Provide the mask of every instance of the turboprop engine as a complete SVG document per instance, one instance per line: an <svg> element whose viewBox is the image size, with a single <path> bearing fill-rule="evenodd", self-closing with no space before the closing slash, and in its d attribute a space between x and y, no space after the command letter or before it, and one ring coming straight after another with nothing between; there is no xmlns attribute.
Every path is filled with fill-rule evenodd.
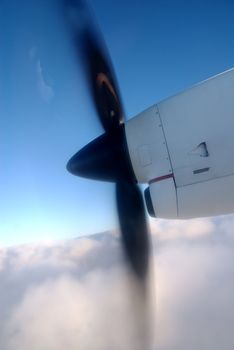
<svg viewBox="0 0 234 350"><path fill-rule="evenodd" d="M150 186L145 190L145 198L148 210L150 215L163 218L180 219L234 213L234 79L234 68L207 80L189 89L163 101L151 107L125 123L126 136L130 158L136 178L139 183L146 183Z"/></svg>

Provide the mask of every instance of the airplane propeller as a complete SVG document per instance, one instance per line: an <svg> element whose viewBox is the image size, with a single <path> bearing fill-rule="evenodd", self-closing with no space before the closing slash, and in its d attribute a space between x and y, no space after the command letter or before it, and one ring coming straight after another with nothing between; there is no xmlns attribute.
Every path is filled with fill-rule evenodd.
<svg viewBox="0 0 234 350"><path fill-rule="evenodd" d="M90 92L97 111L97 115L105 133L91 142L73 156L67 163L67 170L74 175L105 181L110 181L116 183L116 202L123 247L128 265L134 274L141 297L140 305L135 305L141 312L141 323L145 321L145 328L148 326L147 285L148 285L150 244L147 222L143 198L133 171L129 156L124 123L124 112L112 65L106 49L94 25L88 9L83 1L69 0L63 0L66 17L66 22L72 35L75 48L78 54L82 53L82 57ZM143 347L147 350L147 342L146 338ZM148 331L145 329L145 338ZM79 22L75 23L74 18Z"/></svg>

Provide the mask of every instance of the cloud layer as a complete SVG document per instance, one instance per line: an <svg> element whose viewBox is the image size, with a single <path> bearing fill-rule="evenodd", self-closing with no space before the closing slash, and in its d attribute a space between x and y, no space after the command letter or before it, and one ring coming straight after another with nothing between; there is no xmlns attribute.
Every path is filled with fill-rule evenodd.
<svg viewBox="0 0 234 350"><path fill-rule="evenodd" d="M106 232L98 235L62 242L52 242L0 249L0 349L5 350L32 349L36 350L93 349L136 350L142 348L140 330L136 328L136 318L141 319L134 309L134 288L128 271L124 269L123 257L117 233ZM153 349L162 350L173 350L194 349L207 350L234 349L233 327L234 323L234 232L234 216L228 216L217 220L203 219L187 221L169 221L161 220L152 222L152 238L154 246L153 258L154 266L154 302L153 313L156 317L153 326L156 343Z"/></svg>
<svg viewBox="0 0 234 350"><path fill-rule="evenodd" d="M45 71L43 68L41 61L37 56L38 56L38 47L35 45L30 48L29 53L29 58L32 63L33 61L33 65L35 65L36 73L36 82L39 93L43 100L48 103L54 98L55 93L53 88L49 80L45 73Z"/></svg>
<svg viewBox="0 0 234 350"><path fill-rule="evenodd" d="M45 77L40 60L37 60L36 66L37 78L37 83L39 91L42 97L46 102L50 102L50 101L54 96L54 91L51 85L46 81Z"/></svg>

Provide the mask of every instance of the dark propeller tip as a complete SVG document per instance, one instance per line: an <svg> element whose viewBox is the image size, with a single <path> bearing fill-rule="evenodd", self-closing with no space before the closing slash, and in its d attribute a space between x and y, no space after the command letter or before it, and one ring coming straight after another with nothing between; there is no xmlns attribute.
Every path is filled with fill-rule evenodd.
<svg viewBox="0 0 234 350"><path fill-rule="evenodd" d="M65 13L65 22L72 36L75 51L78 59L82 58L82 63L87 79L87 83L95 106L98 114L99 119L106 133L117 129L123 122L123 116L124 114L119 91L113 67L106 47L103 40L99 34L98 26L95 21L85 1L77 0L61 0L63 3L63 9Z"/></svg>
<svg viewBox="0 0 234 350"><path fill-rule="evenodd" d="M118 128L123 122L123 112L122 105L114 72L106 49L104 46L92 31L88 30L83 34L83 51L84 61L92 95L100 120L106 132L110 132Z"/></svg>
<svg viewBox="0 0 234 350"><path fill-rule="evenodd" d="M117 205L120 227L121 228L123 245L125 250L128 261L138 279L143 283L147 280L149 263L150 247L147 222L142 195L139 188L135 182L119 181L116 185L116 193Z"/></svg>

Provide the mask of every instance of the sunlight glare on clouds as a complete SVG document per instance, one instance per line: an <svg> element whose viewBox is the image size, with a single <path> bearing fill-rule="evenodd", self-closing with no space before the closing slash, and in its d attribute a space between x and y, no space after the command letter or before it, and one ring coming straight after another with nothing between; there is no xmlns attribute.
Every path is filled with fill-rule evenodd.
<svg viewBox="0 0 234 350"><path fill-rule="evenodd" d="M199 219L181 220L175 220L153 219L150 220L150 227L153 235L155 235L160 240L168 240L181 238L192 239L197 238L211 234L214 229L214 225L212 219L206 218L197 218Z"/></svg>

